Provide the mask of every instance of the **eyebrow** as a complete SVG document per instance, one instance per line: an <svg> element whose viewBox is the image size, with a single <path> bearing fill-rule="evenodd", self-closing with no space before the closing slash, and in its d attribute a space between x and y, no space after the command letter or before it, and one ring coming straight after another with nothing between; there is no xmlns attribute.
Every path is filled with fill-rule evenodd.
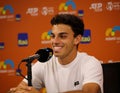
<svg viewBox="0 0 120 93"><path fill-rule="evenodd" d="M59 35L68 34L67 32L62 32L60 33L59 34ZM55 34L51 32L51 35L53 35Z"/></svg>

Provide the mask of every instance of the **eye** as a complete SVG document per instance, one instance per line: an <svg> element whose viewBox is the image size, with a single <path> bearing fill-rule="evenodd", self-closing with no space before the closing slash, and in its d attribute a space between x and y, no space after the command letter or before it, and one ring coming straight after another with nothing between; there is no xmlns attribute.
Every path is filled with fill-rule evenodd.
<svg viewBox="0 0 120 93"><path fill-rule="evenodd" d="M59 38L63 39L67 38L67 35L63 34L59 36L61 37Z"/></svg>

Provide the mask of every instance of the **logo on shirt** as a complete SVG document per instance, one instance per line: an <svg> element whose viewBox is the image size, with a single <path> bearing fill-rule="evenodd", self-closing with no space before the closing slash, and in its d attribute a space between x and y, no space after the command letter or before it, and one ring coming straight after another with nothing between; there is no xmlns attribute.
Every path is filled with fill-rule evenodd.
<svg viewBox="0 0 120 93"><path fill-rule="evenodd" d="M74 86L76 86L80 84L79 81L75 81L77 82L74 82Z"/></svg>

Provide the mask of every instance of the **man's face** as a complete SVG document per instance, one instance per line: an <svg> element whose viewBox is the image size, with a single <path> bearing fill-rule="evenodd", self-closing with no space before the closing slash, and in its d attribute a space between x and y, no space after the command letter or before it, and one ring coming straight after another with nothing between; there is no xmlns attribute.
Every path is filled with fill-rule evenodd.
<svg viewBox="0 0 120 93"><path fill-rule="evenodd" d="M52 47L54 52L54 55L61 58L65 58L67 56L73 51L76 49L76 45L79 43L76 43L76 39L75 41L76 37L75 39L74 34L70 26L63 24L59 24L57 25L53 25L52 29L51 38Z"/></svg>

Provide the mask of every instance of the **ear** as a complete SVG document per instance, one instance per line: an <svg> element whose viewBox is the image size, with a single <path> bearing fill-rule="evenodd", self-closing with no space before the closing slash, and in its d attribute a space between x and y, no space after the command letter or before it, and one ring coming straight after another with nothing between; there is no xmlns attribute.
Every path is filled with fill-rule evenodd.
<svg viewBox="0 0 120 93"><path fill-rule="evenodd" d="M82 38L82 37L83 36L79 35L77 36L76 36L74 40L74 44L77 45L79 44Z"/></svg>

